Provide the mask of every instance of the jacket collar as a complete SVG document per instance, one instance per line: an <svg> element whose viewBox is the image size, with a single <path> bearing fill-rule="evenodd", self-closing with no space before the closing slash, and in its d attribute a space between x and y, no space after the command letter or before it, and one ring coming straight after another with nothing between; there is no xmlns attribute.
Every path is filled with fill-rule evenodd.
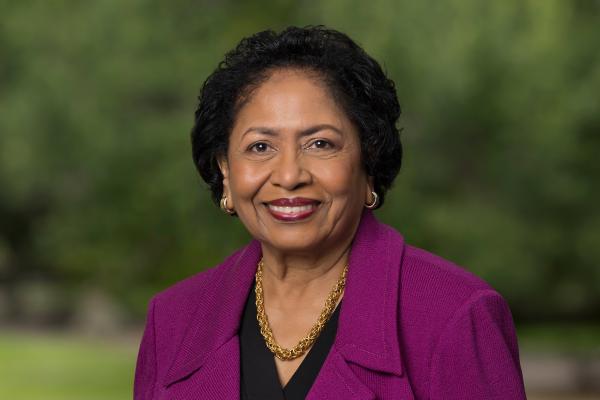
<svg viewBox="0 0 600 400"><path fill-rule="evenodd" d="M347 282L341 307L337 333L334 346L346 361L371 369L400 376L402 369L398 332L398 293L400 273L400 262L404 247L403 237L391 228L377 221L371 210L365 209L355 236L350 255ZM260 242L254 240L219 266L212 294L208 302L210 312L195 311L171 367L166 375L163 384L167 386L188 376L201 367L213 353L237 335L244 306L253 282L257 264L262 254Z"/></svg>

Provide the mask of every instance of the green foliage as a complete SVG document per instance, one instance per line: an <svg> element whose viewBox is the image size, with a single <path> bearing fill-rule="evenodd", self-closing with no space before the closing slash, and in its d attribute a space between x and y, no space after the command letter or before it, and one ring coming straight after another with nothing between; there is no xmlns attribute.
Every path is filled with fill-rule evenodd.
<svg viewBox="0 0 600 400"><path fill-rule="evenodd" d="M600 325L583 322L575 323L540 323L517 326L517 332L519 343L519 348L522 353L528 353L549 354L553 353L584 356L592 358L600 351Z"/></svg>
<svg viewBox="0 0 600 400"><path fill-rule="evenodd" d="M122 1L107 0L100 2L14 2L1 6L0 33L0 279L15 288L26 280L41 279L73 293L92 283L110 292L127 308L141 314L151 293L215 263L249 239L240 222L222 215L211 201L192 164L189 137L198 88L226 51L243 36L263 29L322 23L349 33L383 64L397 86L403 110L404 168L379 217L404 233L408 241L453 260L490 281L508 299L519 318L578 317L600 316L600 215L597 209L600 171L595 157L599 147L600 52L597 45L600 5L597 1L394 1L258 2Z"/></svg>

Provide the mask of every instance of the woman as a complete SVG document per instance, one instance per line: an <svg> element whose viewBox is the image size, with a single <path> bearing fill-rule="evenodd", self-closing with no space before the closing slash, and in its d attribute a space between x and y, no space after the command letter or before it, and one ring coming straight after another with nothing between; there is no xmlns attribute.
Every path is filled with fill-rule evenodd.
<svg viewBox="0 0 600 400"><path fill-rule="evenodd" d="M222 264L179 283L152 298L137 363L134 392L137 399L525 399L515 333L509 309L502 297L480 279L444 259L405 243L400 233L376 220L371 210L380 207L401 165L402 149L396 124L400 111L393 83L385 75L378 64L344 34L321 27L292 28L277 34L268 30L242 40L207 80L202 89L192 139L194 163L224 212L238 217L255 240L228 257Z"/></svg>

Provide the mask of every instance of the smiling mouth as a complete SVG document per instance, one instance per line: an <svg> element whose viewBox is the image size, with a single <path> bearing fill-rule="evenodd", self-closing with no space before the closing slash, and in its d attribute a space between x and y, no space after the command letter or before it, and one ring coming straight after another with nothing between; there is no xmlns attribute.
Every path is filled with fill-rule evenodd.
<svg viewBox="0 0 600 400"><path fill-rule="evenodd" d="M303 220L311 216L317 210L320 203L318 202L312 202L314 203L300 205L296 206L283 206L266 203L267 209L272 216L278 220L283 221L296 221Z"/></svg>
<svg viewBox="0 0 600 400"><path fill-rule="evenodd" d="M276 212L288 214L296 214L308 211L317 206L315 205L317 204L298 206L277 206L269 204L268 203L268 207L272 210Z"/></svg>

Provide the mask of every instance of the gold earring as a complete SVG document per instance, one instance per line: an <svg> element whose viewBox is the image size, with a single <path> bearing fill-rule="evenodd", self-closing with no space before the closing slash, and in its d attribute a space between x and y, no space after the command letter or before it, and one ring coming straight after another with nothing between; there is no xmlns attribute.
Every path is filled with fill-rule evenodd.
<svg viewBox="0 0 600 400"><path fill-rule="evenodd" d="M371 192L372 194L374 199L373 199L372 203L368 204L365 204L365 207L369 209L373 209L376 208L379 203L379 198L376 192L372 191Z"/></svg>
<svg viewBox="0 0 600 400"><path fill-rule="evenodd" d="M229 215L231 215L235 214L235 210L227 208L227 196L225 195L223 195L220 201L220 207L223 211Z"/></svg>

